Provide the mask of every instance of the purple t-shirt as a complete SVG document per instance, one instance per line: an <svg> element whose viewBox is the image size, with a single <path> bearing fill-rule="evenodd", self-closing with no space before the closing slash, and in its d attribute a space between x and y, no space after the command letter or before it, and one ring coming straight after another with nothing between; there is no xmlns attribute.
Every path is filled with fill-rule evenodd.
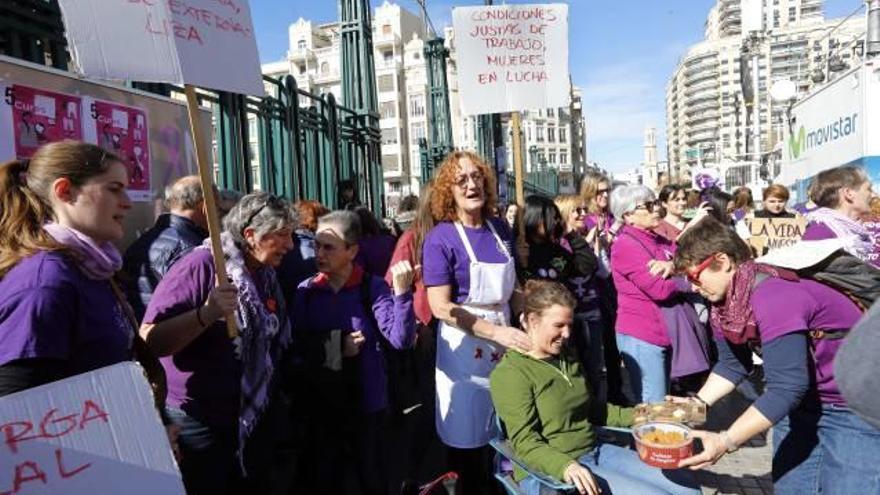
<svg viewBox="0 0 880 495"><path fill-rule="evenodd" d="M238 419L241 372L241 363L235 356L233 341L228 337L225 322L219 319L177 354L160 358L167 376L168 392L167 405L180 409L193 417L215 426L234 426ZM204 304L214 283L213 259L209 249L196 249L176 262L161 281L153 294L145 314L144 323L157 323L192 310Z"/></svg>
<svg viewBox="0 0 880 495"><path fill-rule="evenodd" d="M22 260L0 281L0 365L22 358L48 358L66 360L70 376L132 359L131 345L135 330L115 295L109 282L92 280L85 276L71 259L60 253L44 251Z"/></svg>
<svg viewBox="0 0 880 495"><path fill-rule="evenodd" d="M833 289L815 281L803 279L798 282L787 281L780 278L770 278L756 286L750 299L762 342L767 343L779 337L799 331L823 329L827 330L850 329L860 318L862 314L858 307L844 295ZM815 341L812 352L816 364L815 377L820 399L825 403L845 404L845 402L834 380L833 371L833 359L842 343L843 339L821 339Z"/></svg>
<svg viewBox="0 0 880 495"><path fill-rule="evenodd" d="M422 270L425 287L452 285L452 298L458 305L468 298L470 283L470 258L453 222L444 221L438 224L427 234L423 248ZM510 230L505 221L498 218L490 219L505 247L501 247L490 229L485 224L478 228L463 228L478 261L489 263L506 263L515 251Z"/></svg>

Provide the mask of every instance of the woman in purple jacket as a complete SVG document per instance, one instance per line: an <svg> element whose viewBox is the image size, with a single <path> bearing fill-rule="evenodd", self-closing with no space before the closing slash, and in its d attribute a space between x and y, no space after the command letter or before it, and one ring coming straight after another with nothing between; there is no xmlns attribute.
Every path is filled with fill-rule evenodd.
<svg viewBox="0 0 880 495"><path fill-rule="evenodd" d="M681 278L670 278L675 245L653 231L659 224L659 212L655 211L656 197L649 188L642 186L620 186L612 192L611 209L616 219L624 224L611 249L611 262L612 274L618 297L618 310L616 322L617 344L629 375L635 400L641 402L663 401L668 389L672 355L671 350L672 343L660 305L687 291L687 283Z"/></svg>
<svg viewBox="0 0 880 495"><path fill-rule="evenodd" d="M355 452L357 477L364 495L387 493L387 480L383 448L388 393L382 345L403 349L413 345L415 337L412 285L415 271L408 260L401 261L390 268L393 282L393 294L383 278L371 274L356 262L361 232L358 214L348 211L336 211L319 218L315 244L318 274L302 282L297 290L293 307L294 351L305 367L301 378L307 391L299 397L307 404L306 419L309 426L305 462L312 464L300 466L303 477L296 485L303 493L343 493L344 474L339 471L346 463L344 452L347 446Z"/></svg>
<svg viewBox="0 0 880 495"><path fill-rule="evenodd" d="M764 393L724 432L694 431L693 435L702 440L703 451L679 464L695 469L708 467L752 438L772 428L774 452L772 467L774 490L777 495L880 493L880 473L875 462L880 454L880 432L850 411L836 383L833 361L848 332L861 316L859 308L846 295L816 281L798 278L794 273L752 261L750 249L734 232L708 217L681 236L675 260L677 269L687 274L695 289L713 303L711 320L719 351L719 360L705 384L693 399L710 406L731 392L751 371L753 350L761 349L766 385Z"/></svg>

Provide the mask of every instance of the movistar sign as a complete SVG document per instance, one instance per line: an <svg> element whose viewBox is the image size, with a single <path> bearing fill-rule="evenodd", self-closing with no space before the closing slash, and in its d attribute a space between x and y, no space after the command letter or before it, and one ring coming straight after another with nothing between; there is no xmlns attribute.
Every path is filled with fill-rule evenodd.
<svg viewBox="0 0 880 495"><path fill-rule="evenodd" d="M813 149L853 134L857 131L857 121L858 113L855 113L847 117L840 117L836 120L825 125L808 131L804 126L800 127L798 132L789 137L789 150L793 159L797 159L807 150Z"/></svg>

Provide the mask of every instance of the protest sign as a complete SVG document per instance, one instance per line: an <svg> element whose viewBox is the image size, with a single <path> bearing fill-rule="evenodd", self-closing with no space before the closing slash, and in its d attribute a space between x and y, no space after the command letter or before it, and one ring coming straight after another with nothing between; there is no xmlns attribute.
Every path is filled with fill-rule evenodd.
<svg viewBox="0 0 880 495"><path fill-rule="evenodd" d="M82 495L104 494L149 495L157 494L182 495L186 492L163 426L154 405L152 393L139 364L125 362L0 398L0 429L3 433L0 446L0 494L49 494Z"/></svg>
<svg viewBox="0 0 880 495"><path fill-rule="evenodd" d="M800 215L794 218L755 218L747 221L750 231L749 242L759 257L778 248L792 245L801 240L806 226L806 219Z"/></svg>
<svg viewBox="0 0 880 495"><path fill-rule="evenodd" d="M453 20L458 66L459 87L463 114L471 115L517 111L531 109L567 107L570 100L570 87L568 57L568 4L541 4L537 5L513 5L461 7L453 9Z"/></svg>
<svg viewBox="0 0 880 495"><path fill-rule="evenodd" d="M101 100L84 98L86 113L84 120L84 139L114 153L121 158L126 166L129 178L128 195L134 201L151 201L151 175L149 143L149 128L146 111L143 109Z"/></svg>
<svg viewBox="0 0 880 495"><path fill-rule="evenodd" d="M250 11L246 0L60 0L68 40L75 64L83 74L105 79L129 80L189 84L218 90L261 96L265 94Z"/></svg>
<svg viewBox="0 0 880 495"><path fill-rule="evenodd" d="M880 267L880 217L874 216L863 224L871 237L872 237L874 248L873 252L869 254L867 259L864 260L875 266Z"/></svg>
<svg viewBox="0 0 880 495"><path fill-rule="evenodd" d="M0 155L5 159L13 156L20 159L31 157L38 147L47 143L67 139L82 139L81 111L82 103L80 97L43 90L24 85L13 84L1 87L4 97L3 102L0 106L0 134L14 137L10 143L0 143Z"/></svg>

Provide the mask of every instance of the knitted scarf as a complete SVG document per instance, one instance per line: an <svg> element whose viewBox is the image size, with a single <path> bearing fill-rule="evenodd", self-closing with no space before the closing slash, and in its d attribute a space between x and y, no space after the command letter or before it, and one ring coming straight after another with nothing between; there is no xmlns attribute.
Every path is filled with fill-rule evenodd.
<svg viewBox="0 0 880 495"><path fill-rule="evenodd" d="M80 231L52 222L43 226L44 230L54 239L68 248L82 271L87 277L93 280L110 280L115 273L122 267L122 257L114 245L110 242L98 243Z"/></svg>
<svg viewBox="0 0 880 495"><path fill-rule="evenodd" d="M712 308L710 318L713 328L721 331L726 339L732 343L739 344L758 341L759 337L754 314L750 302L751 293L754 288L756 275L760 273L793 281L799 280L797 275L792 272L772 266L749 260L738 266L729 286L725 300Z"/></svg>

